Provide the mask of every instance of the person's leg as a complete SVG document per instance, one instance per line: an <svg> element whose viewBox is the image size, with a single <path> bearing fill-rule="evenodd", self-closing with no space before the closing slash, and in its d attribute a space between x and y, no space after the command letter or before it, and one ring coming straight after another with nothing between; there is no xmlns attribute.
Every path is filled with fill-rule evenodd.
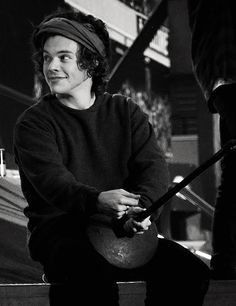
<svg viewBox="0 0 236 306"><path fill-rule="evenodd" d="M159 239L159 244L156 256L150 262L145 268L144 266L143 274L146 279L147 285L147 296L145 306L164 305L199 306L203 305L203 300L208 288L210 273L209 268L206 264L187 249L172 241L165 239Z"/></svg>
<svg viewBox="0 0 236 306"><path fill-rule="evenodd" d="M76 301L81 303L86 306L95 305L112 306L110 305L119 306L119 296L118 287L112 273L112 268L108 262L94 250L84 234L80 234L78 226L73 226L70 221L62 220L65 222L60 222L58 229L53 232L44 244L45 250L42 262L47 280L51 283L56 283L60 285L52 286L50 292L50 305L54 306L65 305L76 305Z"/></svg>
<svg viewBox="0 0 236 306"><path fill-rule="evenodd" d="M212 277L215 279L236 279L236 208L235 181L234 176L236 172L236 149L230 153L224 156L221 162L221 182L219 188L215 208L215 212L213 220L212 235L212 243L213 251L211 264L212 270ZM236 84L232 85L221 86L214 94L214 105L219 113L220 115L220 138L222 146L232 139L236 139L236 102L234 97L236 96Z"/></svg>
<svg viewBox="0 0 236 306"><path fill-rule="evenodd" d="M64 284L60 287L60 286L52 288L50 298L51 296L51 305L58 305L58 302L65 300L67 305L75 305L76 300L86 306L99 304L98 305L110 306L111 305L118 306L119 297L117 284L113 278L110 266L106 261L89 246L81 245L83 244L67 237L64 241L62 238L52 250L50 258L45 269L46 276L49 281L55 283L55 282ZM66 305L62 303L61 305Z"/></svg>

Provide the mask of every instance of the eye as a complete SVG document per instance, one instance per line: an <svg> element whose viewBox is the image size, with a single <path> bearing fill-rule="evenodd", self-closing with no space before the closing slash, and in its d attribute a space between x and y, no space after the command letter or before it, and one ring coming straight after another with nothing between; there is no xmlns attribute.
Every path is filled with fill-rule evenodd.
<svg viewBox="0 0 236 306"><path fill-rule="evenodd" d="M51 58L49 55L45 54L43 54L43 59L44 63L46 63L50 62Z"/></svg>
<svg viewBox="0 0 236 306"><path fill-rule="evenodd" d="M60 60L63 62L65 62L69 60L70 60L71 57L69 55L65 54L60 56Z"/></svg>

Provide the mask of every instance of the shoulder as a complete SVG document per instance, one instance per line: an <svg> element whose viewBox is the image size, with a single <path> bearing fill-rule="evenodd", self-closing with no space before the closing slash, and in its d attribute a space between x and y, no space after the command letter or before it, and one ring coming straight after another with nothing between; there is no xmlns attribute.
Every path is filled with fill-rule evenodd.
<svg viewBox="0 0 236 306"><path fill-rule="evenodd" d="M48 101L52 99L50 98L52 97L47 96L43 97L39 100L34 103L36 104L34 104L28 108L18 117L17 122L18 123L25 120L32 119L34 118L39 120L46 115L48 106ZM42 116L39 116L40 115Z"/></svg>
<svg viewBox="0 0 236 306"><path fill-rule="evenodd" d="M50 102L49 102L52 98L48 96L44 96L46 97L43 97L34 104L28 108L18 117L15 125L15 129L16 129L23 124L24 125L40 127L41 126L45 128L48 126L47 122L49 122L51 117L50 112Z"/></svg>
<svg viewBox="0 0 236 306"><path fill-rule="evenodd" d="M119 108L128 109L132 112L137 110L138 111L142 111L138 104L131 98L122 94L117 93L115 94L105 93L104 96L107 101L112 104L118 107Z"/></svg>
<svg viewBox="0 0 236 306"><path fill-rule="evenodd" d="M105 96L108 96L112 102L117 103L122 103L126 105L128 105L130 103L134 103L134 101L129 97L119 93L113 94L105 93Z"/></svg>

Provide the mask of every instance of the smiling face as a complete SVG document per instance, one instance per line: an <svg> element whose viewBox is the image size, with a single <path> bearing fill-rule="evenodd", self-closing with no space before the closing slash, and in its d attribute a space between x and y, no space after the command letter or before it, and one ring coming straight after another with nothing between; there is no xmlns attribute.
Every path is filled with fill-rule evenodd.
<svg viewBox="0 0 236 306"><path fill-rule="evenodd" d="M76 42L65 37L57 35L58 36L51 36L45 41L43 53L43 71L45 79L52 93L56 94L71 95L73 96L77 91L81 89L83 83L88 80L87 71L79 68L77 54L78 54L79 46Z"/></svg>

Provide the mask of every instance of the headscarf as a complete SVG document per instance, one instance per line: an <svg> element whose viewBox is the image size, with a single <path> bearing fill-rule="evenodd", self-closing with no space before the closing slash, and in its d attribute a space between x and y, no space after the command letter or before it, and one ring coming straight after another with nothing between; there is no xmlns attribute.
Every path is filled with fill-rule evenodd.
<svg viewBox="0 0 236 306"><path fill-rule="evenodd" d="M59 17L57 17L49 20L40 24L36 30L34 34L34 41L36 48L43 44L44 33L50 33L60 35L73 40L78 43L84 46L88 49L94 53L98 53L104 58L106 54L105 51L105 47L103 43L96 33L81 23L77 22L77 21Z"/></svg>

